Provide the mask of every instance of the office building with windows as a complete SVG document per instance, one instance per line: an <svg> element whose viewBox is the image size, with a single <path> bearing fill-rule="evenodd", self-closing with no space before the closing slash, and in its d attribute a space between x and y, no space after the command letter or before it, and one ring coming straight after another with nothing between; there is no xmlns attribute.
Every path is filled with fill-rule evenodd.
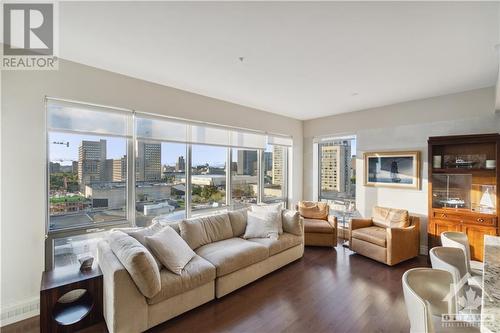
<svg viewBox="0 0 500 333"><path fill-rule="evenodd" d="M80 185L83 189L85 185L94 182L106 181L106 140L102 139L98 141L93 141L83 140L78 149L78 178Z"/></svg>
<svg viewBox="0 0 500 333"><path fill-rule="evenodd" d="M285 161L283 153L283 148L279 146L275 146L274 148L273 146L272 159L272 184L275 185L283 185L284 179L284 175L283 174L286 161Z"/></svg>
<svg viewBox="0 0 500 333"><path fill-rule="evenodd" d="M351 191L351 175L352 171L351 166L350 141L344 141L321 144L321 182L320 186L322 191L329 191L342 192L348 195Z"/></svg>
<svg viewBox="0 0 500 333"><path fill-rule="evenodd" d="M138 141L137 144L137 150L136 169L137 181L160 181L162 172L161 155L161 144Z"/></svg>

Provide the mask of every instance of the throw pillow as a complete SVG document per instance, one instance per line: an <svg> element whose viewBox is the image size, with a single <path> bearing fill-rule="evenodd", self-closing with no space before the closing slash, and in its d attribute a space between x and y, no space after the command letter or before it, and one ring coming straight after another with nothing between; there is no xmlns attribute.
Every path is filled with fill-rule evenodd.
<svg viewBox="0 0 500 333"><path fill-rule="evenodd" d="M302 229L302 225L301 218L299 212L290 210L283 210L282 215L283 224L283 228L285 232L300 236L301 236L303 232Z"/></svg>
<svg viewBox="0 0 500 333"><path fill-rule="evenodd" d="M161 289L160 273L157 265L151 253L140 243L137 240L121 231L111 231L108 237L108 241L112 251L131 276L132 279L142 294L146 297L150 298L156 295Z"/></svg>
<svg viewBox="0 0 500 333"><path fill-rule="evenodd" d="M305 218L312 219L320 219L327 220L329 212L329 207L327 203L323 202L317 202L301 201L298 205L298 210L301 216Z"/></svg>
<svg viewBox="0 0 500 333"><path fill-rule="evenodd" d="M269 238L277 240L279 236L279 221L281 218L281 212L252 212L248 212L247 225L243 238L247 239L252 238Z"/></svg>
<svg viewBox="0 0 500 333"><path fill-rule="evenodd" d="M181 275L182 271L187 264L196 254L174 229L168 226L152 236L146 237L147 243L163 264L171 271L176 274Z"/></svg>
<svg viewBox="0 0 500 333"><path fill-rule="evenodd" d="M161 269L162 265L161 261L154 255L151 250L146 241L146 237L151 236L163 229L163 226L157 222L147 227L141 228L130 228L119 230L124 232L130 236L134 238L147 248L152 254L157 264L159 269Z"/></svg>
<svg viewBox="0 0 500 333"><path fill-rule="evenodd" d="M279 214L278 226L280 235L283 234L283 223L281 215L282 209L283 211L282 205L280 202L279 204L259 205L252 205L250 209L254 212L260 213L271 212L275 212Z"/></svg>

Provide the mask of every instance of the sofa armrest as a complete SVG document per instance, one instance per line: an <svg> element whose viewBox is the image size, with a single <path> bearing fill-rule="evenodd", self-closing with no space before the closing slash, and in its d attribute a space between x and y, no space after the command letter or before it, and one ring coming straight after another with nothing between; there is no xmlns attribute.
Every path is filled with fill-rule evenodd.
<svg viewBox="0 0 500 333"><path fill-rule="evenodd" d="M386 228L387 236L387 261L389 265L394 265L402 261L418 256L420 247L420 221L418 217L412 216L410 226L403 228Z"/></svg>
<svg viewBox="0 0 500 333"><path fill-rule="evenodd" d="M141 294L136 285L127 271L112 251L108 242L104 240L98 243L98 259L99 265L103 274L103 312L109 332L111 333L132 332L140 332L145 331L148 327L148 307L145 297Z"/></svg>
<svg viewBox="0 0 500 333"><path fill-rule="evenodd" d="M337 217L333 215L328 215L327 219L330 224L335 228L336 231L337 229Z"/></svg>
<svg viewBox="0 0 500 333"><path fill-rule="evenodd" d="M349 232L348 236L349 240L349 247L352 251L352 231L358 229L369 227L373 225L373 223L371 219L359 219L353 218L349 224Z"/></svg>
<svg viewBox="0 0 500 333"><path fill-rule="evenodd" d="M297 211L295 211L286 209L282 211L282 216L283 228L284 232L290 233L295 235L300 236L304 235L304 224L303 219Z"/></svg>

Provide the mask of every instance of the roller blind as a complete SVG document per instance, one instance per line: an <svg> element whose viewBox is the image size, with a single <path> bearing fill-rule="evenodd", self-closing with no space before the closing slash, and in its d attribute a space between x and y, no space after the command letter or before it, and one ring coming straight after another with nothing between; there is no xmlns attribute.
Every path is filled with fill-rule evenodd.
<svg viewBox="0 0 500 333"><path fill-rule="evenodd" d="M77 132L81 133L103 135L121 136L132 137L132 112L124 110L69 102L52 99L47 99L47 126L49 130Z"/></svg>
<svg viewBox="0 0 500 333"><path fill-rule="evenodd" d="M281 136L273 135L268 135L267 138L267 143L270 145L276 145L288 147L291 147L293 143L293 141L292 137Z"/></svg>
<svg viewBox="0 0 500 333"><path fill-rule="evenodd" d="M230 145L234 147L254 148L261 149L265 149L266 143L266 136L263 134L254 133L238 131L231 131L230 141L231 139Z"/></svg>
<svg viewBox="0 0 500 333"><path fill-rule="evenodd" d="M150 115L141 113L137 113L135 117L135 133L137 138L143 140L169 141L199 144L215 145L255 149L265 149L266 144L290 147L293 142L291 137L267 134L213 125L196 123ZM132 137L132 111L114 108L102 107L47 98L47 124L49 130L66 131L100 135L108 135Z"/></svg>
<svg viewBox="0 0 500 333"><path fill-rule="evenodd" d="M201 144L256 149L265 149L267 141L267 136L263 133L251 132L227 127L197 123L153 116L147 114L137 113L135 130L138 139L147 140L170 141L182 142L194 144Z"/></svg>
<svg viewBox="0 0 500 333"><path fill-rule="evenodd" d="M152 118L147 118L139 116L135 117L136 124L135 129L137 138L144 140L172 141L181 142L188 142L188 125L185 123L164 119Z"/></svg>
<svg viewBox="0 0 500 333"><path fill-rule="evenodd" d="M224 146L230 146L230 131L224 128L210 127L202 125L190 125L190 143L199 144L219 145Z"/></svg>

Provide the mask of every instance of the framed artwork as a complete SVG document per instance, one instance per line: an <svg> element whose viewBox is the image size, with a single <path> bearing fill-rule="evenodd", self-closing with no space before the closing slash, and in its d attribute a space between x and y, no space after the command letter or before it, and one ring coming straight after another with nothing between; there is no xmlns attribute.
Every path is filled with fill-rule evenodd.
<svg viewBox="0 0 500 333"><path fill-rule="evenodd" d="M420 189L420 151L402 151L394 152L372 152L364 153L364 186L385 187L416 189Z"/></svg>

